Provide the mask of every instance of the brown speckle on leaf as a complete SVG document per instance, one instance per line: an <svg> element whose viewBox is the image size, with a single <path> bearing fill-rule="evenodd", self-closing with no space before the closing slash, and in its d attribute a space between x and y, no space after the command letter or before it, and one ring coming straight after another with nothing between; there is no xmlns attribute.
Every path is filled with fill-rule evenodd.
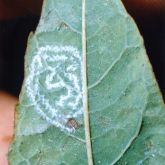
<svg viewBox="0 0 165 165"><path fill-rule="evenodd" d="M70 128L78 129L80 125L79 124L76 120L77 119L71 118L69 118L67 122L67 126Z"/></svg>

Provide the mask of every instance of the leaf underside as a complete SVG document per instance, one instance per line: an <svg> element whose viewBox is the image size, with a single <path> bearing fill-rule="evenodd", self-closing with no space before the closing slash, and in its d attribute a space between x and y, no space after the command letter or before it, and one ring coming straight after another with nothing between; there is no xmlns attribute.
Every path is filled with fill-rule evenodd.
<svg viewBox="0 0 165 165"><path fill-rule="evenodd" d="M89 103L91 139L94 165L108 165L112 164L121 165L163 165L165 161L165 109L163 101L156 82L143 45L143 41L133 20L127 13L120 0L88 0L86 5L87 43L88 97ZM81 41L82 37L82 31L81 27L82 19L82 1L78 0L45 0L41 17L40 22L35 33L30 35L25 60L25 78L16 112L16 122L15 137L9 151L9 159L10 165L87 165L87 159L83 118L82 101L82 75L81 71L82 67L82 45Z"/></svg>

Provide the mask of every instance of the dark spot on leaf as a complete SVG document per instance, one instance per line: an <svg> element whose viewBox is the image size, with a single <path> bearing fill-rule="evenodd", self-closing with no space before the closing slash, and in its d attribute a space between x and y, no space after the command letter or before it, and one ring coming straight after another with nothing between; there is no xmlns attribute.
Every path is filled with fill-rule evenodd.
<svg viewBox="0 0 165 165"><path fill-rule="evenodd" d="M80 125L79 124L76 120L77 119L71 118L69 118L67 122L67 126L70 128L74 128L75 129L79 128Z"/></svg>

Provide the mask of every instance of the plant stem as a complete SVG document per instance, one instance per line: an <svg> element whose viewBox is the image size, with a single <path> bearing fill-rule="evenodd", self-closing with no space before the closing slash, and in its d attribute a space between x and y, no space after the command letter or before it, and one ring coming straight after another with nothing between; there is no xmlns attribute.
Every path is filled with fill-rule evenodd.
<svg viewBox="0 0 165 165"><path fill-rule="evenodd" d="M90 134L90 129L89 116L88 101L88 97L87 80L87 52L86 31L86 0L82 0L82 48L83 66L83 101L84 117L85 133L86 143L87 155L88 161L88 165L93 165L92 148Z"/></svg>

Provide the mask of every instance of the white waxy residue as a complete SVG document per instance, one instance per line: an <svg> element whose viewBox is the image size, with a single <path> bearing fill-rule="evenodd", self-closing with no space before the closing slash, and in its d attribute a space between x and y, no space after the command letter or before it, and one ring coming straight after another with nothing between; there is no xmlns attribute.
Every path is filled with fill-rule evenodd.
<svg viewBox="0 0 165 165"><path fill-rule="evenodd" d="M29 72L27 77L25 81L25 86L27 90L27 95L34 106L34 108L39 115L48 122L62 129L62 130L66 130L70 132L74 130L74 128L67 127L66 124L69 118L75 118L82 114L82 94L81 65L82 67L81 60L81 55L78 50L78 49L72 46L58 46L48 45L43 47L38 48L38 50L36 54L33 58L31 63L29 67Z"/></svg>

